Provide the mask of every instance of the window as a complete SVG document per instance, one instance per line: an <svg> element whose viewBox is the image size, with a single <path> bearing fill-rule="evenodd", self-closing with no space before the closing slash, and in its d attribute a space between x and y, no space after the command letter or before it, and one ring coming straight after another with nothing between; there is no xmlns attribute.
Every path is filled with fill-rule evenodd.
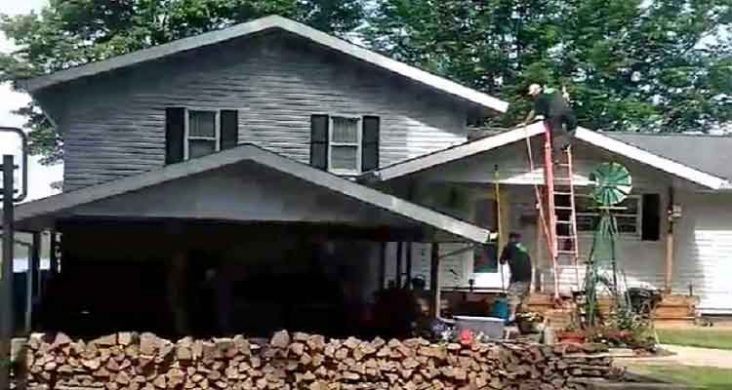
<svg viewBox="0 0 732 390"><path fill-rule="evenodd" d="M185 131L185 157L186 159L204 156L220 150L220 136L219 111L210 111L188 110L186 118L187 119Z"/></svg>
<svg viewBox="0 0 732 390"><path fill-rule="evenodd" d="M340 173L359 173L361 169L361 122L360 118L354 118L333 116L331 117L329 145L330 149L329 154L329 170Z"/></svg>
<svg viewBox="0 0 732 390"><path fill-rule="evenodd" d="M337 174L351 175L379 168L380 117L372 115L366 115L362 117L332 116L325 114L312 114L310 120L311 129L310 140L310 165L318 169L330 171Z"/></svg>
<svg viewBox="0 0 732 390"><path fill-rule="evenodd" d="M636 195L630 195L613 210L613 214L617 220L618 232L622 234L637 235L641 234L641 197ZM576 195L577 231L591 232L594 230L600 214L596 204L590 195L584 194L578 194ZM563 217L558 218L563 219Z"/></svg>
<svg viewBox="0 0 732 390"><path fill-rule="evenodd" d="M475 248L473 252L473 273L494 273L498 272L498 251L497 242L492 242ZM473 222L480 227L493 231L498 231L498 203L493 199L480 198L474 202L474 215Z"/></svg>

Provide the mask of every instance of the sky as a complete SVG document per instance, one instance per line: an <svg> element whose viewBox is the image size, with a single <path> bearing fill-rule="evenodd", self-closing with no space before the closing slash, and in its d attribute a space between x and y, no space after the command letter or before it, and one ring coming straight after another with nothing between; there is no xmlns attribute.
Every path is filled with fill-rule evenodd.
<svg viewBox="0 0 732 390"><path fill-rule="evenodd" d="M62 179L62 165L60 164L49 167L38 164L38 157L31 157L29 167L29 200L42 198L58 192L50 187L51 183ZM12 111L26 104L30 100L27 94L12 91L9 84L0 84L0 126L11 127L22 127L24 123L24 118L13 114ZM9 15L26 14L33 10L39 11L47 0L0 0L0 13ZM13 154L18 155L20 147L16 137L0 133L0 154ZM0 31L0 51L5 52L13 50L13 46Z"/></svg>

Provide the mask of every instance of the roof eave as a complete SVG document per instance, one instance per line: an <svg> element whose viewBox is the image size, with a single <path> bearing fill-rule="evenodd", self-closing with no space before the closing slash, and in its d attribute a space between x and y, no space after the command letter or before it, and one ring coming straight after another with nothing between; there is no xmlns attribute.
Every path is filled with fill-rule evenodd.
<svg viewBox="0 0 732 390"><path fill-rule="evenodd" d="M412 174L444 164L481 153L540 134L545 130L542 122L536 122L530 125L513 129L496 135L462 144L457 146L402 162L368 173L368 177L386 181ZM719 190L732 189L732 184L727 180L696 169L602 134L585 128L579 127L575 135L576 138L602 149L621 155L627 158L655 168L711 190Z"/></svg>
<svg viewBox="0 0 732 390"><path fill-rule="evenodd" d="M210 170L249 160L329 190L381 209L404 218L449 234L461 240L478 243L487 243L492 233L485 229L402 199L356 183L327 172L321 171L253 145L247 144L239 147L181 163L167 166L156 170L77 190L22 204L18 206L15 212L16 223L58 214L82 205L143 189Z"/></svg>
<svg viewBox="0 0 732 390"><path fill-rule="evenodd" d="M170 55L218 43L274 28L279 28L355 58L375 65L417 82L425 84L443 92L502 113L506 113L509 103L449 80L403 63L325 33L305 25L276 15L261 18L224 29L210 32L178 40L104 60L60 71L31 79L18 81L18 86L32 94L40 90L57 84L122 68L161 58Z"/></svg>

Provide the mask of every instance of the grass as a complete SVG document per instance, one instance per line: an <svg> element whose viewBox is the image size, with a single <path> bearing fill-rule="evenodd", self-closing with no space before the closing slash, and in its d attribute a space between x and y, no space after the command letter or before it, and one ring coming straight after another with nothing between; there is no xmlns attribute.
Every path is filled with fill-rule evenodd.
<svg viewBox="0 0 732 390"><path fill-rule="evenodd" d="M660 342L664 344L710 348L732 350L732 328L723 329L705 328L695 328L691 329L657 329Z"/></svg>
<svg viewBox="0 0 732 390"><path fill-rule="evenodd" d="M636 374L645 376L666 382L685 385L694 386L699 388L712 390L732 388L732 370L709 367L687 366L672 364L667 365L635 365L629 370Z"/></svg>

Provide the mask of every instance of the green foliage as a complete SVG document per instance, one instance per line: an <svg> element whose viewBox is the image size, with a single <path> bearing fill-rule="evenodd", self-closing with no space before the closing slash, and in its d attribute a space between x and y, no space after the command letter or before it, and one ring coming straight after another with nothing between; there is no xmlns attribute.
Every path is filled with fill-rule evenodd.
<svg viewBox="0 0 732 390"><path fill-rule="evenodd" d="M352 30L362 22L361 0L106 0L50 0L48 5L39 12L11 17L3 16L0 22L0 29L20 48L16 53L0 54L0 81L13 81L103 59L268 15L277 14L302 21L329 33L342 34ZM32 103L17 111L28 119L27 126L31 129L30 136L31 152L43 155L48 164L63 158L62 140L37 106Z"/></svg>
<svg viewBox="0 0 732 390"><path fill-rule="evenodd" d="M503 124L514 123L527 112L528 103L522 95L530 82L542 82L552 86L567 85L581 124L595 129L633 131L705 131L732 120L731 8L728 0L493 0L478 2L467 0L384 0L374 9L367 38L374 46L385 52L512 102L511 111L500 119Z"/></svg>

